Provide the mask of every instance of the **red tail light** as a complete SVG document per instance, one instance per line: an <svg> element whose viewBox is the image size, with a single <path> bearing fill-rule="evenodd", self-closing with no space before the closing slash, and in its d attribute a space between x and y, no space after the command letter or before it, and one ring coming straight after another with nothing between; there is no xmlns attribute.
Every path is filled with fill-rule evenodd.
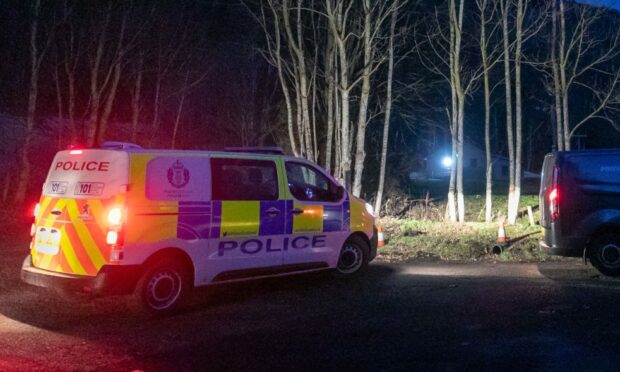
<svg viewBox="0 0 620 372"><path fill-rule="evenodd" d="M124 235L124 231L125 214L126 210L120 207L114 207L108 211L106 218L108 226L108 230L106 236L106 243L117 248L122 248Z"/></svg>
<svg viewBox="0 0 620 372"><path fill-rule="evenodd" d="M548 195L549 203L549 208L550 218L551 222L555 221L559 215L559 202L560 194L558 186L559 168L555 167L553 170L552 180Z"/></svg>
<svg viewBox="0 0 620 372"><path fill-rule="evenodd" d="M30 231L30 236L33 237L34 237L36 230L36 224L35 226L36 219L39 214L40 210L40 203L37 203L33 209L33 217L31 226Z"/></svg>
<svg viewBox="0 0 620 372"><path fill-rule="evenodd" d="M121 208L116 207L109 210L107 218L108 224L111 226L117 226L121 225L122 221L122 212Z"/></svg>

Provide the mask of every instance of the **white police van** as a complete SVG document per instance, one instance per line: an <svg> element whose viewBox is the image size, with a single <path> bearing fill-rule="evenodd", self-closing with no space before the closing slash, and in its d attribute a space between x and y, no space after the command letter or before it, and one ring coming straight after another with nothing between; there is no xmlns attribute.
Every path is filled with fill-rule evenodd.
<svg viewBox="0 0 620 372"><path fill-rule="evenodd" d="M351 195L328 173L309 161L284 155L279 148L240 148L222 152L143 149L137 145L113 142L99 148L62 150L56 156L46 179L31 229L30 255L24 260L21 277L25 282L66 292L87 292L95 295L132 294L136 304L151 312L162 313L173 311L193 287L270 276L333 269L341 275L353 275L363 268L376 256L376 236L372 208L362 200Z"/></svg>

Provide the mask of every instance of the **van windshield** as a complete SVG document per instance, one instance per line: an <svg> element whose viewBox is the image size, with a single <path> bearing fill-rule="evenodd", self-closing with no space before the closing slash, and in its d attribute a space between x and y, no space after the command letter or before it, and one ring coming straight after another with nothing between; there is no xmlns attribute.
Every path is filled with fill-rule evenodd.
<svg viewBox="0 0 620 372"><path fill-rule="evenodd" d="M94 149L63 151L57 153L52 164L43 188L43 194L50 197L84 199L107 199L122 191L128 183L128 153L121 151Z"/></svg>

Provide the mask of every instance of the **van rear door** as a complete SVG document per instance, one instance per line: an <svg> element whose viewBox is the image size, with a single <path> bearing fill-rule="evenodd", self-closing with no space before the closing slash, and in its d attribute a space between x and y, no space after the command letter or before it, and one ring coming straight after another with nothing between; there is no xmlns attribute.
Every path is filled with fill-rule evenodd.
<svg viewBox="0 0 620 372"><path fill-rule="evenodd" d="M125 198L128 182L128 153L121 151L94 149L60 151L55 157L44 185L35 222L35 232L31 248L33 265L41 269L70 274L95 276L103 264L109 263L111 246L106 244L107 216L111 208L119 207L124 210Z"/></svg>

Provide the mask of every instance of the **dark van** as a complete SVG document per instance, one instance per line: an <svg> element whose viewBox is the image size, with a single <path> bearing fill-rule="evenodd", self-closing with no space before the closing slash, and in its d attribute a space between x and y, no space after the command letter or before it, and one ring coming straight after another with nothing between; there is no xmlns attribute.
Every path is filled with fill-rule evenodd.
<svg viewBox="0 0 620 372"><path fill-rule="evenodd" d="M552 255L588 258L601 273L611 276L620 276L620 148L609 150L595 150L556 152L546 155L542 170L540 195L541 221L543 236L540 242L541 248Z"/></svg>

